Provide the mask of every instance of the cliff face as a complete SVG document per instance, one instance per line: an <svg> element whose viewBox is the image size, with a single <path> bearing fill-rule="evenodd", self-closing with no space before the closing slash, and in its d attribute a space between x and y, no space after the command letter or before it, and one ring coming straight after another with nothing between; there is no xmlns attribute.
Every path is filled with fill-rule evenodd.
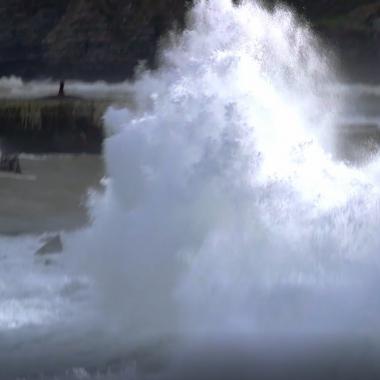
<svg viewBox="0 0 380 380"><path fill-rule="evenodd" d="M1 0L0 5L0 76L14 74L25 78L46 77L52 76L56 78L121 80L132 75L136 65L141 59L153 64L157 43L160 37L177 24L182 26L187 0L8 0Z"/></svg>
<svg viewBox="0 0 380 380"><path fill-rule="evenodd" d="M192 0L0 0L0 76L13 74L27 78L50 77L92 80L96 79L121 80L132 75L136 64L141 60L147 61L149 65L153 65L158 39L176 24L180 27L183 23L186 10ZM380 77L380 0L287 0L286 2L299 12L336 47L351 74L358 76ZM264 0L265 3L273 3L273 0Z"/></svg>

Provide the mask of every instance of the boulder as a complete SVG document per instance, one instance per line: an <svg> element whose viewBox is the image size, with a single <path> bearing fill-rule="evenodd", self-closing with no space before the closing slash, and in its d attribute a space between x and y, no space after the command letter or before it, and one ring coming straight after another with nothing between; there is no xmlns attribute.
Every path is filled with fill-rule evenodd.
<svg viewBox="0 0 380 380"><path fill-rule="evenodd" d="M43 244L36 252L35 254L39 256L43 256L61 253L63 250L63 246L61 238L59 234L58 234L44 238L42 242Z"/></svg>

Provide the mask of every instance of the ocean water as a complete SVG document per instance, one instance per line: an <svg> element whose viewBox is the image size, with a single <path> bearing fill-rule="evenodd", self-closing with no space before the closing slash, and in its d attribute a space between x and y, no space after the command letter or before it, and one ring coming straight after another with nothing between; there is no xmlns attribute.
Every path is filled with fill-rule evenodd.
<svg viewBox="0 0 380 380"><path fill-rule="evenodd" d="M61 164L53 183L49 183L50 173L37 187L55 186L44 212L30 211L28 221L16 217L11 231L6 231L6 217L0 224L5 235L0 239L0 379L62 379L271 378L379 378L380 249L380 177L378 147L378 87L339 84L339 74L334 69L334 57L297 17L282 6L270 13L253 0L234 7L230 0L200 1L189 11L186 31L168 36L161 52L161 66L154 72L142 71L133 83L120 84L118 89L133 96L134 108L110 108L104 117L108 135L104 148L105 179L99 162L93 157L62 165L64 158L45 158L45 167L37 158L31 172L51 173ZM48 257L34 256L44 237L54 229L62 230L63 254ZM1 189L4 199L18 196L7 179ZM78 214L69 213L74 204L86 204ZM37 188L24 196L33 205ZM30 218L35 212L37 226Z"/></svg>
<svg viewBox="0 0 380 380"><path fill-rule="evenodd" d="M19 179L6 175L0 176L0 221L0 234L12 235L33 234L63 230L75 230L89 222L87 214L87 204L88 194L91 189L102 191L101 180L104 176L104 166L101 157L96 155L30 155L22 154L20 158L20 164L24 176Z"/></svg>

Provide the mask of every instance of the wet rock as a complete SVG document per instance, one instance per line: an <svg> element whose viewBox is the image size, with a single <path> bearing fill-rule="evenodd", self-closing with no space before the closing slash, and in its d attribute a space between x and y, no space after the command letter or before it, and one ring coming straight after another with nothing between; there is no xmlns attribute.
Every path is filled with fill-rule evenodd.
<svg viewBox="0 0 380 380"><path fill-rule="evenodd" d="M61 253L63 250L63 246L61 238L59 234L56 235L47 237L43 241L43 245L37 250L35 254L39 256L43 256Z"/></svg>

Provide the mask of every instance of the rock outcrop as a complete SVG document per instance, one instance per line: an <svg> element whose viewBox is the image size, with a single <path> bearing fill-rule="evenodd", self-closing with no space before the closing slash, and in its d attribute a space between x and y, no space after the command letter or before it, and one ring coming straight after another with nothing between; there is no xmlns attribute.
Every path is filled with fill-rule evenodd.
<svg viewBox="0 0 380 380"><path fill-rule="evenodd" d="M27 100L2 100L0 104L0 149L8 153L20 152L39 153L61 152L66 153L100 153L103 139L102 115L111 102L106 100L87 100L79 98L59 97Z"/></svg>
<svg viewBox="0 0 380 380"><path fill-rule="evenodd" d="M36 1L24 0L2 0L0 4L0 76L13 74L25 78L48 77L95 80L93 79L121 80L131 76L137 63L142 59L153 65L157 43L160 37L177 24L181 25L183 22L187 0L41 0Z"/></svg>
<svg viewBox="0 0 380 380"><path fill-rule="evenodd" d="M63 250L63 246L60 234L56 234L54 235L45 237L42 241L42 246L36 251L35 255L41 256L45 256L50 255L61 253Z"/></svg>
<svg viewBox="0 0 380 380"><path fill-rule="evenodd" d="M184 20L184 16L191 0L5 0L0 1L0 76L13 74L26 78L52 77L57 79L66 78L90 80L101 79L112 81L122 80L133 75L136 65L143 60L153 67L158 42L161 36L176 25L182 27ZM350 74L356 77L380 78L380 0L285 0L286 3L295 8L336 48ZM262 0L269 5L276 0Z"/></svg>

